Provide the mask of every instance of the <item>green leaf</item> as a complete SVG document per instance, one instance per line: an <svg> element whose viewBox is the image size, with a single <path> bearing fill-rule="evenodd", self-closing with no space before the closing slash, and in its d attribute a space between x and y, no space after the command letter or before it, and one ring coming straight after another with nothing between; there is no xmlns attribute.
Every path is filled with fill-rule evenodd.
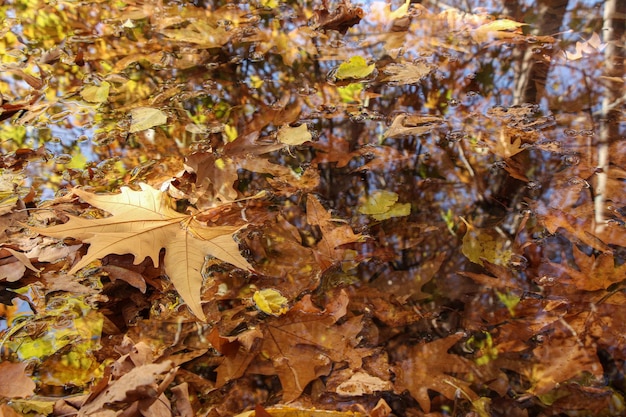
<svg viewBox="0 0 626 417"><path fill-rule="evenodd" d="M355 102L359 102L359 96L363 88L363 83L352 83L344 87L338 87L337 89L341 98L342 102L347 103Z"/></svg>
<svg viewBox="0 0 626 417"><path fill-rule="evenodd" d="M364 57L358 56L354 56L347 61L341 64L337 70L335 76L337 79L342 80L350 78L355 78L355 79L367 77L369 75L374 71L375 64L368 65Z"/></svg>

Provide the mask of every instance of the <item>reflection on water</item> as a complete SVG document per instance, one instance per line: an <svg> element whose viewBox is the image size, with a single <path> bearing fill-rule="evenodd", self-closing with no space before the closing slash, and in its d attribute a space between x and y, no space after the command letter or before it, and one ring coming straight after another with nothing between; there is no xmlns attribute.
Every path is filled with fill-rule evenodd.
<svg viewBox="0 0 626 417"><path fill-rule="evenodd" d="M588 3L562 0L528 5L523 2L380 3L259 1L220 5L215 2L126 2L124 7L90 2L8 2L0 7L4 20L0 35L1 195L31 188L36 192L0 200L6 231L0 238L4 247L0 267L14 289L40 281L36 270L59 274L80 256L71 252L57 258L34 255L22 222L41 225L65 221L65 216L32 210L30 219L14 217L45 202L77 215L86 209L59 197L75 185L102 192L146 182L176 198L179 210L198 210L206 223L249 224L238 237L257 273L251 276L214 266L205 283L203 300L213 331L211 366L189 360L186 370L214 383L231 378L235 381L220 394L232 400L242 385L257 383L246 374L278 375L279 385L257 387L268 399L299 384L314 405L361 401L343 394L357 373L384 381L364 388L362 406L384 397L397 415L446 410L459 399L477 414L527 416L581 409L599 415L616 415L623 411L626 234L624 110L624 22L603 12L622 7L619 1ZM358 367L349 349L343 362L328 352L312 378L286 381L285 366L252 349L261 345L238 339L238 334L273 335L288 319L256 312L250 296L262 287L275 288L295 305L307 293L326 315L342 290L351 301L337 327L361 318L359 342L349 346L365 357ZM24 356L18 332L4 327L4 347L19 358L69 356L55 353L86 331L112 336L109 351L131 325L152 318L157 323L181 323L161 273L126 263L124 278L108 277L95 302L103 309L73 317L72 332L28 333L29 342L47 345L49 352ZM160 352L198 348L137 331ZM95 343L78 352L78 370L102 369L93 354ZM239 412L248 405L220 405L218 416ZM149 283L147 293L132 283L129 270ZM314 194L329 214L310 214ZM76 278L76 285L94 285L88 273ZM265 190L269 197L234 203ZM303 341L303 351L314 351L315 343ZM203 399L205 407L215 407L215 399ZM254 358L224 351L249 351ZM74 385L88 383L83 373ZM438 384L438 374L451 378Z"/></svg>

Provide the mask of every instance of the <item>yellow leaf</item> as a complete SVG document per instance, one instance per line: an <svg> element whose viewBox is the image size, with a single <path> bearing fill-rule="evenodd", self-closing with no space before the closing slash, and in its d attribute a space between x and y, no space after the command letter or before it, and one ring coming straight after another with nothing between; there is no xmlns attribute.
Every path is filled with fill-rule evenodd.
<svg viewBox="0 0 626 417"><path fill-rule="evenodd" d="M398 199L398 195L394 192L389 191L385 190L378 190L371 193L368 197L363 205L358 208L358 211L362 214L367 214L369 215L385 213L387 211L396 203Z"/></svg>
<svg viewBox="0 0 626 417"><path fill-rule="evenodd" d="M357 79L366 77L371 74L374 70L375 64L368 65L364 57L358 56L354 56L347 61L341 64L335 73L335 77L340 80L351 78Z"/></svg>
<svg viewBox="0 0 626 417"><path fill-rule="evenodd" d="M282 126L277 133L277 137L280 142L288 145L293 146L299 145L311 140L312 140L312 136L308 129L307 124L303 124L297 127L291 127L287 125Z"/></svg>
<svg viewBox="0 0 626 417"><path fill-rule="evenodd" d="M147 107L140 107L131 110L131 125L129 131L133 133L145 130L156 126L165 124L167 121L167 117L165 113L159 109Z"/></svg>
<svg viewBox="0 0 626 417"><path fill-rule="evenodd" d="M209 227L199 222L191 215L179 213L172 209L169 196L145 184L140 184L141 192L123 186L120 194L97 195L76 188L72 192L88 203L112 214L111 217L92 220L70 216L70 221L64 224L45 228L32 228L36 233L59 238L73 237L91 245L88 252L69 272L73 274L90 263L109 254L133 254L137 265L147 257L151 258L155 266L159 266L159 252L165 248L164 268L174 286L191 311L200 319L206 319L201 307L202 268L207 254L243 269L253 269L240 253L237 242L231 236L242 228L238 226L221 226Z"/></svg>
<svg viewBox="0 0 626 417"><path fill-rule="evenodd" d="M410 4L410 0L406 0L404 4L397 9L392 12L389 13L389 18L392 20L401 18L405 16L408 12Z"/></svg>
<svg viewBox="0 0 626 417"><path fill-rule="evenodd" d="M409 215L411 207L410 203L397 203L398 195L393 192L385 190L378 190L371 193L363 204L357 210L362 214L366 214L370 215L375 219L379 221L385 220L394 217L400 217Z"/></svg>
<svg viewBox="0 0 626 417"><path fill-rule="evenodd" d="M288 299L281 295L279 291L272 289L263 289L254 293L253 300L259 310L267 314L278 316L284 314L288 311L287 302L288 304Z"/></svg>
<svg viewBox="0 0 626 417"><path fill-rule="evenodd" d="M486 42L501 39L508 39L520 35L516 30L527 24L505 19L500 19L482 25L473 31L471 35L475 42Z"/></svg>
<svg viewBox="0 0 626 417"><path fill-rule="evenodd" d="M511 257L512 251L506 247L506 241L494 229L481 228L477 228L466 221L465 219L461 218L467 227L467 231L464 236L463 240L462 253L472 262L483 265L482 258L491 263L501 265L506 265Z"/></svg>
<svg viewBox="0 0 626 417"><path fill-rule="evenodd" d="M110 87L110 83L105 81L98 86L93 85L87 86L80 92L81 97L86 101L94 103L102 103L107 101L109 94Z"/></svg>

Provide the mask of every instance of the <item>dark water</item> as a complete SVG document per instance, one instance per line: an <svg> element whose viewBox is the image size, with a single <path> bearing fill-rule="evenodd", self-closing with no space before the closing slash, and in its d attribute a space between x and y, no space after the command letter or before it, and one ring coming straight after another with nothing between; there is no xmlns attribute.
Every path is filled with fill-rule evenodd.
<svg viewBox="0 0 626 417"><path fill-rule="evenodd" d="M388 365L386 372L364 371L394 385L359 397L341 396L331 387L342 380L339 364L320 378L328 389L307 387L305 397L320 408L345 408L358 403L368 411L383 397L397 415L422 415L430 409L446 415L618 415L623 412L625 343L626 145L624 138L624 21L621 3L553 0L530 5L516 2L415 3L263 2L216 4L126 2L124 7L92 2L5 2L2 7L0 92L2 96L1 212L6 231L0 238L4 246L25 254L43 274L26 270L23 277L5 279L8 306L14 289L27 295L15 311L4 312L3 355L51 366L71 354L84 360L76 369L102 372L104 360L124 333L134 332L136 339L158 339L152 326L177 324L175 293L151 284L147 294L113 285L104 272L83 273L69 285L50 286L68 267L30 251L35 247L62 244L37 241L17 221L40 225L60 218L33 210L38 206L70 204L60 199L73 186L104 193L145 182L168 193L184 209L206 210L265 191L266 196L235 205L210 220L250 224L239 236L242 249L257 273L248 276L207 266L205 310L225 314L209 316L222 331L273 324L269 321L237 318L256 288L276 288L293 304L309 293L322 310L343 289L350 298L348 319L363 315L364 327L354 348L378 349ZM252 404L280 402L280 385L246 376L221 390L222 401L200 396L202 406L220 415L236 414ZM79 392L90 377L37 372L43 394ZM315 196L333 216L332 233L312 221L306 202ZM216 360L203 375L196 360L186 368L214 383ZM249 401L229 402L243 386L257 390ZM440 386L426 377L440 372L457 377ZM420 383L408 375L420 375L432 396L418 394ZM61 297L63 307L46 306L47 301ZM45 347L23 349L35 340L43 340ZM53 328L44 340L36 327ZM73 352L61 339L79 341ZM360 241L347 239L351 233L367 235ZM16 260L8 251L2 258L9 265ZM432 359L433 366L424 368L417 362Z"/></svg>

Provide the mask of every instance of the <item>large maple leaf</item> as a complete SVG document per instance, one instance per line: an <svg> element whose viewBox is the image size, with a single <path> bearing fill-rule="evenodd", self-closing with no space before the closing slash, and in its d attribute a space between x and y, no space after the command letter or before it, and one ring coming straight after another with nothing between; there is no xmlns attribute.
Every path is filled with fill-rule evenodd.
<svg viewBox="0 0 626 417"><path fill-rule="evenodd" d="M164 268L174 286L191 311L200 319L206 320L201 305L202 268L207 254L243 269L252 269L250 265L240 253L238 245L233 236L242 226L207 226L197 220L194 215L179 213L171 208L171 202L168 196L146 184L140 184L141 192L122 186L120 194L94 194L76 188L71 192L88 203L111 214L113 216L97 219L88 219L72 216L67 223L45 228L32 228L35 232L45 235L60 238L72 237L90 244L87 254L68 271L72 274L94 261L110 254L133 254L137 265L149 256L157 268L159 264L159 256L161 249L165 249Z"/></svg>

